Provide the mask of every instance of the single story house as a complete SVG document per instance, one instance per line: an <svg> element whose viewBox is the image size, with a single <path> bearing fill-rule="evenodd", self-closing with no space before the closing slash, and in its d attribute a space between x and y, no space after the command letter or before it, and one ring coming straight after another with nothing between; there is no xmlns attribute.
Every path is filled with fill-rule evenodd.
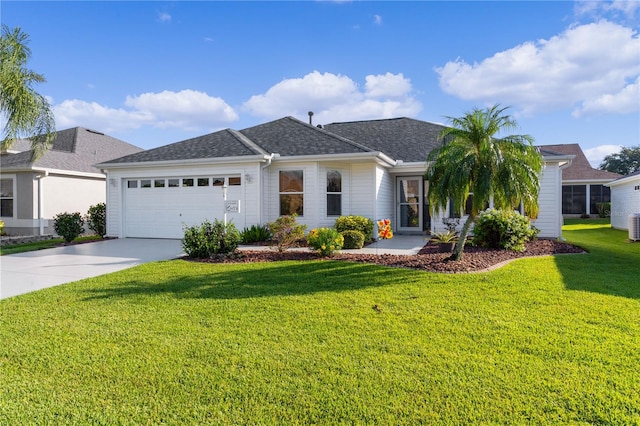
<svg viewBox="0 0 640 426"><path fill-rule="evenodd" d="M611 202L611 192L607 184L622 176L619 174L593 168L586 157L579 144L565 144L561 145L548 145L540 146L541 150L575 156L571 164L563 170L562 191L562 212L564 217L579 217L583 215L598 215L597 203Z"/></svg>
<svg viewBox="0 0 640 426"><path fill-rule="evenodd" d="M311 228L333 226L336 218L342 215L361 215L373 220L391 218L396 233L426 233L446 229L441 217L431 218L426 194L430 183L424 180L427 153L438 145L442 125L406 118L349 122L315 126L291 117L286 117L239 131L227 129L97 164L107 175L107 232L110 237L183 238L185 225L192 226L205 220L230 219L240 230L254 224L267 224L282 215L297 213L299 222ZM561 236L561 194L562 168L570 164L572 156L545 152L539 199L540 213L535 222L541 237L556 238Z"/></svg>
<svg viewBox="0 0 640 426"><path fill-rule="evenodd" d="M611 225L613 228L627 230L629 229L629 216L633 214L640 214L640 170L633 173L619 178L607 184L611 191Z"/></svg>
<svg viewBox="0 0 640 426"><path fill-rule="evenodd" d="M0 220L5 221L5 231L10 235L41 235L54 233L52 219L56 214L65 212L86 214L90 205L106 202L106 176L94 164L142 151L142 149L99 132L79 127L58 131L50 149L40 158L34 162L31 161L31 142L27 140L18 140L11 149L0 156Z"/></svg>

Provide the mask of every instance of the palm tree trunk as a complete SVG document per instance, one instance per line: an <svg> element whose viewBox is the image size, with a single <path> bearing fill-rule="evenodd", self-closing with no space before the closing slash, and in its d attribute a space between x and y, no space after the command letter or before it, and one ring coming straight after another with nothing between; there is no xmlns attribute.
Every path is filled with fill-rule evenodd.
<svg viewBox="0 0 640 426"><path fill-rule="evenodd" d="M450 257L451 260L461 260L467 236L468 236L471 226L475 221L476 215L470 214L468 217L461 230L460 235L453 254Z"/></svg>

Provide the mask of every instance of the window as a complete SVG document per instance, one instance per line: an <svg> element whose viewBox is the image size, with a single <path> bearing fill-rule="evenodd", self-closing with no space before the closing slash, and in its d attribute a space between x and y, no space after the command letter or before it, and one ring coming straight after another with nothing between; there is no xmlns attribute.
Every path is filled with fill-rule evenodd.
<svg viewBox="0 0 640 426"><path fill-rule="evenodd" d="M327 216L341 216L342 194L342 177L340 172L336 170L331 170L327 172L327 201L326 205L327 209Z"/></svg>
<svg viewBox="0 0 640 426"><path fill-rule="evenodd" d="M158 188L163 187L165 187L165 180L163 179L155 179L154 182L154 187Z"/></svg>
<svg viewBox="0 0 640 426"><path fill-rule="evenodd" d="M192 178L186 178L182 179L182 186L185 187L193 187L194 185L194 179Z"/></svg>
<svg viewBox="0 0 640 426"><path fill-rule="evenodd" d="M598 208L597 204L600 203L611 202L610 194L611 196L610 188L602 185L590 185L590 214L598 214Z"/></svg>
<svg viewBox="0 0 640 426"><path fill-rule="evenodd" d="M137 188L138 186L138 181L136 180L128 180L127 185L128 188Z"/></svg>
<svg viewBox="0 0 640 426"><path fill-rule="evenodd" d="M168 187L179 187L179 179L168 179Z"/></svg>
<svg viewBox="0 0 640 426"><path fill-rule="evenodd" d="M204 186L209 186L209 178L198 178L197 181L197 186L201 187Z"/></svg>
<svg viewBox="0 0 640 426"><path fill-rule="evenodd" d="M304 212L303 205L303 195L304 179L302 170L293 170L291 171L280 171L279 174L280 211L280 215L287 215L296 214L302 217Z"/></svg>
<svg viewBox="0 0 640 426"><path fill-rule="evenodd" d="M212 178L212 185L215 186L223 186L224 184L224 178Z"/></svg>
<svg viewBox="0 0 640 426"><path fill-rule="evenodd" d="M241 177L229 177L229 186L237 186L241 185Z"/></svg>
<svg viewBox="0 0 640 426"><path fill-rule="evenodd" d="M0 181L0 216L5 217L14 217L14 182L13 178L2 178Z"/></svg>
<svg viewBox="0 0 640 426"><path fill-rule="evenodd" d="M151 188L151 180L141 180L141 188Z"/></svg>
<svg viewBox="0 0 640 426"><path fill-rule="evenodd" d="M586 185L567 185L562 187L562 214L581 214L586 213Z"/></svg>

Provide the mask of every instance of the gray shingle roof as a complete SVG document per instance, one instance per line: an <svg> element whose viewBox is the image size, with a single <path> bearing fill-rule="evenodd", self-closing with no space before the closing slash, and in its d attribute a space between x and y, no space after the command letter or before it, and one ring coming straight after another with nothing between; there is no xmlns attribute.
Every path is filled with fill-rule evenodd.
<svg viewBox="0 0 640 426"><path fill-rule="evenodd" d="M344 154L370 152L375 151L352 140L308 124L292 117L285 117L280 119L245 129L240 132L271 153L277 153L281 156L320 155Z"/></svg>
<svg viewBox="0 0 640 426"><path fill-rule="evenodd" d="M143 149L99 132L80 127L69 129L58 131L52 145L51 149L35 162L31 163L31 154L29 150L14 154L5 154L0 157L0 167L3 171L20 170L38 168L53 169L89 173L102 173L99 169L94 166L95 164L137 152ZM29 141L17 141L15 145L16 150L23 150L31 145Z"/></svg>
<svg viewBox="0 0 640 426"><path fill-rule="evenodd" d="M388 119L325 124L324 129L330 132L337 134L366 146L375 151L381 151L391 158L408 162L425 162L428 153L440 144L439 136L445 126L428 122L407 118Z"/></svg>
<svg viewBox="0 0 640 426"><path fill-rule="evenodd" d="M119 158L107 162L104 164L132 163L141 162L183 160L204 159L222 157L235 157L265 154L254 147L237 131L230 129L226 129L217 132L193 138L156 148Z"/></svg>

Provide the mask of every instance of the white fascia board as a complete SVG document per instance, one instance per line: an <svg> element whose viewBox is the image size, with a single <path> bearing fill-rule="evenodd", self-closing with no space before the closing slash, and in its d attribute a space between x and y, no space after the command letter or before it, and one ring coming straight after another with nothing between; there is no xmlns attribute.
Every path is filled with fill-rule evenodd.
<svg viewBox="0 0 640 426"><path fill-rule="evenodd" d="M562 182L564 184L581 185L602 184L606 184L613 183L611 182L615 179L591 179L575 180L577 179L571 180L567 180L563 179Z"/></svg>
<svg viewBox="0 0 640 426"><path fill-rule="evenodd" d="M544 163L558 163L560 168L563 169L568 167L571 165L572 161L575 157L575 155L542 155Z"/></svg>
<svg viewBox="0 0 640 426"><path fill-rule="evenodd" d="M400 162L393 168L392 173L403 173L407 172L424 174L426 172L428 164L425 160L424 162Z"/></svg>
<svg viewBox="0 0 640 426"><path fill-rule="evenodd" d="M57 169L37 167L32 167L28 168L14 168L2 169L2 173L22 173L26 172L31 173L42 173L50 175L52 174L59 175L82 177L102 179L105 179L105 174L101 173L82 172L78 171Z"/></svg>
<svg viewBox="0 0 640 426"><path fill-rule="evenodd" d="M396 165L397 161L392 159L382 152L365 152L363 153L326 154L322 155L309 155L287 156L275 156L273 160L274 163L302 162L315 161L353 161L374 160L381 165L388 167L392 167Z"/></svg>
<svg viewBox="0 0 640 426"><path fill-rule="evenodd" d="M615 180L611 181L604 185L607 186L612 187L636 181L640 182L640 175L638 174L634 174L636 175L627 176L619 178Z"/></svg>
<svg viewBox="0 0 640 426"><path fill-rule="evenodd" d="M217 164L232 164L254 162L265 162L271 157L268 155L254 155L250 156L220 157L198 159L167 160L161 161L137 162L121 163L99 163L94 166L104 170L142 168L152 168L172 166L210 165Z"/></svg>

